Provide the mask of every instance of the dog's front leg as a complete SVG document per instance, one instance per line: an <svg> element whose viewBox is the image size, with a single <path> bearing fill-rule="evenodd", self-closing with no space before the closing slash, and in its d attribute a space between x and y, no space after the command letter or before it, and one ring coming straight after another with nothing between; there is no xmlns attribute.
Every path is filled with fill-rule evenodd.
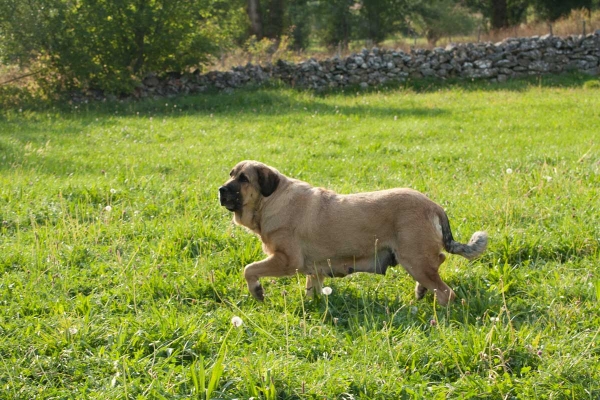
<svg viewBox="0 0 600 400"><path fill-rule="evenodd" d="M295 274L298 267L289 256L281 252L277 252L265 259L257 262L252 263L246 266L244 270L244 276L247 282L248 288L251 294L258 300L263 301L264 299L264 292L262 286L259 281L260 277L268 276L273 277L291 276Z"/></svg>

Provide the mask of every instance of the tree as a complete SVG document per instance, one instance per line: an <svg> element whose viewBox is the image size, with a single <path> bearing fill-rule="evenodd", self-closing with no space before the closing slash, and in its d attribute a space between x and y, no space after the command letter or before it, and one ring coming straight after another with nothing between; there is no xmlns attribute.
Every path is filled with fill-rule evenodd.
<svg viewBox="0 0 600 400"><path fill-rule="evenodd" d="M116 93L132 91L137 81L149 71L183 71L187 68L198 65L225 46L238 28L239 22L234 16L243 12L243 5L237 1L217 0L41 0L33 1L11 0L0 0L0 31L10 38L5 47L4 59L25 64L35 59L43 63L49 73L59 77L64 87L88 87Z"/></svg>
<svg viewBox="0 0 600 400"><path fill-rule="evenodd" d="M375 43L380 43L388 36L397 32L405 26L405 20L408 13L408 5L406 0L371 0L367 1L363 0L359 9L361 17L363 18L362 24L365 28L361 34Z"/></svg>
<svg viewBox="0 0 600 400"><path fill-rule="evenodd" d="M261 12L263 24L263 36L272 39L279 39L284 34L286 26L285 23L285 8L283 0L263 0L262 5Z"/></svg>
<svg viewBox="0 0 600 400"><path fill-rule="evenodd" d="M307 0L262 0L247 0L247 13L250 24L250 36L254 36L259 41L263 38L268 38L278 43L280 39L284 34L292 37L292 45L297 49L301 49L308 45L308 41L311 27L310 22L311 18L310 7Z"/></svg>
<svg viewBox="0 0 600 400"><path fill-rule="evenodd" d="M452 0L435 0L433 1L424 1L414 6L411 14L412 23L417 30L424 34L431 46L435 46L436 42L444 36L450 36L462 34L468 34L472 32L475 26L475 20L468 10Z"/></svg>
<svg viewBox="0 0 600 400"><path fill-rule="evenodd" d="M491 0L491 15L490 19L492 28L497 29L504 28L509 26L508 17L508 9L507 0Z"/></svg>
<svg viewBox="0 0 600 400"><path fill-rule="evenodd" d="M474 11L482 14L485 20L489 22L491 29L495 30L504 28L518 24L524 20L530 0L466 0L465 5Z"/></svg>
<svg viewBox="0 0 600 400"><path fill-rule="evenodd" d="M554 21L569 14L573 9L586 9L591 10L593 6L593 0L532 0L534 8L541 19L545 19L550 21Z"/></svg>
<svg viewBox="0 0 600 400"><path fill-rule="evenodd" d="M353 11L354 0L326 0L317 3L317 19L319 35L323 43L328 46L335 46L340 45L347 50L353 31L353 27L356 26L357 16Z"/></svg>
<svg viewBox="0 0 600 400"><path fill-rule="evenodd" d="M306 0L289 0L289 5L286 16L288 31L291 36L293 48L297 50L304 49L309 46L309 40L311 32L313 15L313 6Z"/></svg>
<svg viewBox="0 0 600 400"><path fill-rule="evenodd" d="M247 0L247 11L248 17L250 21L250 31L251 35L255 35L257 39L261 40L263 35L262 24L262 19L260 9L260 0Z"/></svg>

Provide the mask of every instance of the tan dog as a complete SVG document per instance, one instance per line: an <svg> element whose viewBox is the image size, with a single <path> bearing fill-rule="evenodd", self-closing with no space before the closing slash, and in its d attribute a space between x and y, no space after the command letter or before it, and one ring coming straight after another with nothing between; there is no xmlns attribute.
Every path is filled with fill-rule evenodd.
<svg viewBox="0 0 600 400"><path fill-rule="evenodd" d="M234 221L256 233L261 238L267 258L247 265L243 271L250 293L259 300L265 299L259 277L293 276L298 272L307 275L306 289L308 297L321 290L323 277L342 277L355 272L368 272L385 274L387 267L401 264L417 282L415 292L418 299L422 298L427 290L435 292L439 304L445 305L456 296L451 288L443 282L438 273L439 266L445 259L442 249L472 259L478 257L487 247L487 233L477 231L466 245L454 241L447 216L443 209L420 192L404 188L346 195L340 195L328 190L313 187L302 181L286 177L275 169L255 161L241 161L230 171L230 178L219 190L220 204L234 213Z"/></svg>

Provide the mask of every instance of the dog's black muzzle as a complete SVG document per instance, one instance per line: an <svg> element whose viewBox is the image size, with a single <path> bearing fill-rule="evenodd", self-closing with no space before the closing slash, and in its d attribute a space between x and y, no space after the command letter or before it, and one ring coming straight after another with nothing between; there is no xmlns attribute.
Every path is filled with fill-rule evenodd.
<svg viewBox="0 0 600 400"><path fill-rule="evenodd" d="M227 210L232 211L236 211L241 209L241 203L242 205L240 191L226 185L219 188L219 198L221 206L224 206Z"/></svg>

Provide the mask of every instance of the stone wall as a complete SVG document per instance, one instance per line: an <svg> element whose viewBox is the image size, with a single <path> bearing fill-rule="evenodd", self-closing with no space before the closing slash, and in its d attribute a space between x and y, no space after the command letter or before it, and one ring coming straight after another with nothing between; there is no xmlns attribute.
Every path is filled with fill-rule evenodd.
<svg viewBox="0 0 600 400"><path fill-rule="evenodd" d="M600 30L586 36L557 37L548 35L528 38L510 38L498 43L481 43L455 44L431 50L415 49L409 53L375 48L344 58L337 57L319 61L312 59L296 64L282 61L262 66L249 64L224 72L213 71L206 74L193 73L188 75L172 74L160 78L155 74L148 75L135 93L136 97L163 96L203 92L209 89L218 89L228 91L248 85L259 85L268 81L279 81L294 87L317 89L332 88L356 85L365 88L382 84L391 81L403 81L409 78L417 79L425 77L432 78L484 79L494 82L502 82L510 79L532 75L555 74L571 71L576 71L597 76L600 71Z"/></svg>

